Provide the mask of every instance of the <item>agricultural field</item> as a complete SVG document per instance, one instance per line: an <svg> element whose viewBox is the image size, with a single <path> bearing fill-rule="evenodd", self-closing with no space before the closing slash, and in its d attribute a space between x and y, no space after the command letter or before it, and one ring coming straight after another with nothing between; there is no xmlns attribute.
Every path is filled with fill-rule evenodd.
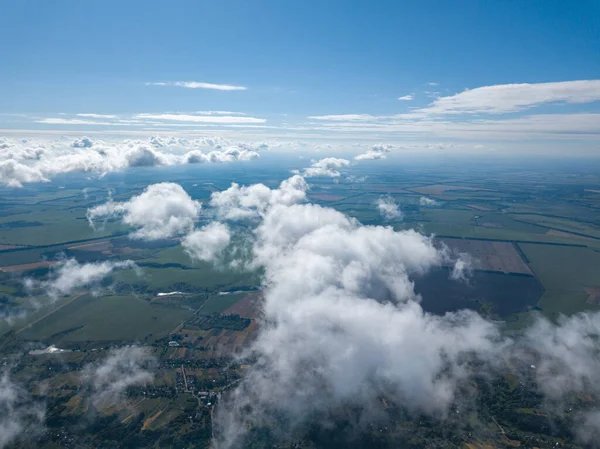
<svg viewBox="0 0 600 449"><path fill-rule="evenodd" d="M46 317L21 333L19 337L31 340L42 340L52 344L79 343L90 341L106 342L125 341L131 342L140 341L151 341L157 338L161 338L183 321L191 316L193 312L188 310L162 306L151 304L147 301L131 296L110 296L96 297L89 295L85 295Z"/></svg>
<svg viewBox="0 0 600 449"><path fill-rule="evenodd" d="M532 275L531 271L511 242L506 242L460 239L451 239L447 238L440 240L453 251L460 254L468 254L473 260L473 269L478 270L500 272L505 274L514 273Z"/></svg>

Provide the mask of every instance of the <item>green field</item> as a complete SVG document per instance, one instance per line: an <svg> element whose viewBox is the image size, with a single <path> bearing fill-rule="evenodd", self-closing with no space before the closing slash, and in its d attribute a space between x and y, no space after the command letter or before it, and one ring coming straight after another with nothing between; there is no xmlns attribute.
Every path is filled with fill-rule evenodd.
<svg viewBox="0 0 600 449"><path fill-rule="evenodd" d="M551 316L557 313L571 314L588 309L598 310L600 307L586 303L587 294L584 290L585 287L595 288L600 286L600 273L598 269L600 265L600 253L588 248L529 244L521 244L519 246L528 258L530 267L541 282L546 290L539 303L545 314Z"/></svg>
<svg viewBox="0 0 600 449"><path fill-rule="evenodd" d="M94 297L90 295L85 295L48 316L20 334L21 338L35 340L42 340L55 343L66 342L79 342L88 340L99 341L134 341L153 340L165 335L183 321L192 316L193 311L151 304L147 301L131 296L114 296ZM76 329L71 332L64 332L71 329ZM59 332L64 334L56 336Z"/></svg>

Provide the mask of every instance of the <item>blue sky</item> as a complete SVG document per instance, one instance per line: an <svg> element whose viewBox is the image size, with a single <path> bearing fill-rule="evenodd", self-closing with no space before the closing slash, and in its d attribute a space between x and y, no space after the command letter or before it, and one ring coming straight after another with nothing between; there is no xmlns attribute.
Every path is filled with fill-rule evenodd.
<svg viewBox="0 0 600 449"><path fill-rule="evenodd" d="M600 2L589 0L571 2L547 0L539 1L203 1L57 1L4 2L0 37L3 68L0 72L0 128L58 130L79 133L87 131L151 132L242 132L268 136L347 139L371 137L375 140L466 141L494 142L507 140L504 134L512 132L516 141L529 129L527 139L541 142L575 140L588 147L595 148L600 130L600 61ZM471 98L456 97L467 88L472 90ZM245 114L210 114L205 111L231 111ZM529 83L518 89L502 86ZM587 84L567 84L577 80Z"/></svg>

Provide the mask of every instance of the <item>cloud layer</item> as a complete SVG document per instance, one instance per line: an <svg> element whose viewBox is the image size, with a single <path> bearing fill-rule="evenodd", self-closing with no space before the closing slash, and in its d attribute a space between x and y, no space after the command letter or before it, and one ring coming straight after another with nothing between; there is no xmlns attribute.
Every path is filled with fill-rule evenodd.
<svg viewBox="0 0 600 449"><path fill-rule="evenodd" d="M0 138L0 184L12 187L21 187L24 183L47 182L58 174L74 172L91 172L101 175L134 167L164 166L193 163L217 163L252 160L259 157L259 151L269 147L263 142L252 144L240 142L236 143L222 137L194 139L152 137L146 141L136 140L109 141L95 140L83 137L72 141L61 140L47 141L31 141L27 139L14 139ZM244 117L234 117L238 119L249 119Z"/></svg>

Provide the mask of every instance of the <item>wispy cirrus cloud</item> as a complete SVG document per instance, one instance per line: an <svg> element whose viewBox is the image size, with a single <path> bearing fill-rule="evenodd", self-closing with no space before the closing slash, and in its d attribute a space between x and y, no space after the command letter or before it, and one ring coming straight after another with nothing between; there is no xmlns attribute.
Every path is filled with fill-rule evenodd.
<svg viewBox="0 0 600 449"><path fill-rule="evenodd" d="M600 101L600 80L578 80L561 82L509 84L485 86L463 91L454 95L437 98L433 103L420 111L430 114L500 114L518 112L548 103L557 103L580 104Z"/></svg>
<svg viewBox="0 0 600 449"><path fill-rule="evenodd" d="M103 122L88 120L80 119L58 118L44 118L36 121L36 123L56 125L106 125L108 126L116 124L111 122Z"/></svg>
<svg viewBox="0 0 600 449"><path fill-rule="evenodd" d="M234 124L262 123L266 122L266 119L246 116L211 115L201 114L203 115L163 113L165 114L138 114L133 117L137 119L145 119L186 122L203 123Z"/></svg>
<svg viewBox="0 0 600 449"><path fill-rule="evenodd" d="M405 95L398 98L398 100L403 101L410 101L414 100L414 95L412 94L407 94L409 95Z"/></svg>
<svg viewBox="0 0 600 449"><path fill-rule="evenodd" d="M336 114L306 117L307 119L319 121L318 130L345 133L366 133L370 132L409 133L416 135L429 134L460 138L486 138L503 139L528 137L535 138L546 137L583 138L600 134L600 115L595 104L587 111L580 109L566 111L562 109L553 113L546 110L541 113L526 115L522 112L543 106L549 107L563 104L580 105L600 102L600 80L581 80L546 83L526 84L511 84L484 86L447 96L437 96L429 105L400 114L375 116L370 114ZM506 117L497 117L508 114L514 115ZM410 96L398 98L401 100Z"/></svg>
<svg viewBox="0 0 600 449"><path fill-rule="evenodd" d="M146 82L145 85L150 86L170 86L187 88L194 89L208 89L224 91L243 91L248 89L244 86L225 84L219 84L202 82L190 81L176 81L174 82Z"/></svg>
<svg viewBox="0 0 600 449"><path fill-rule="evenodd" d="M367 114L340 114L336 115L332 115L312 116L306 117L309 119L327 121L367 121L376 119L377 117Z"/></svg>
<svg viewBox="0 0 600 449"><path fill-rule="evenodd" d="M118 117L115 115L104 114L88 113L80 113L75 115L79 116L78 117L94 118L98 118L113 119Z"/></svg>
<svg viewBox="0 0 600 449"><path fill-rule="evenodd" d="M228 111L222 111L218 110L216 111L196 111L195 114L202 115L228 115L232 116L236 115L245 116L249 114L247 114L242 112Z"/></svg>

